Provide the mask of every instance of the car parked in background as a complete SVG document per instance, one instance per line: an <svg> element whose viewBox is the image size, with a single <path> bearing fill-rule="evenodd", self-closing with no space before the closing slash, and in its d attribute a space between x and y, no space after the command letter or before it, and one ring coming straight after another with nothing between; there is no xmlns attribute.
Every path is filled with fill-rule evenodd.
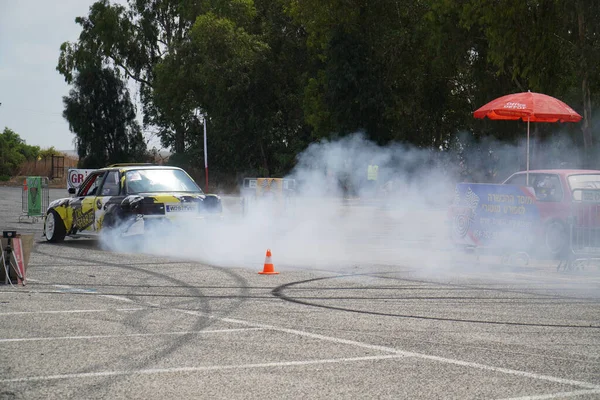
<svg viewBox="0 0 600 400"><path fill-rule="evenodd" d="M152 225L171 226L174 221L202 219L222 213L221 197L213 194L205 194L190 176L182 168L145 164L117 164L91 172L77 190L69 188L70 194L75 196L56 200L49 204L44 223L44 235L48 242L60 242L67 236L94 236L104 231L113 230L120 234L128 233L132 227L142 225L144 231L148 231Z"/></svg>
<svg viewBox="0 0 600 400"><path fill-rule="evenodd" d="M527 185L527 171L520 171L511 176L502 183L521 186L531 186L534 190L541 224L540 229L540 237L547 252L554 256L560 256L568 250L569 242L569 223L576 213L578 205L582 202L582 194L584 189L600 189L600 170L553 169L547 170L529 170L529 185Z"/></svg>

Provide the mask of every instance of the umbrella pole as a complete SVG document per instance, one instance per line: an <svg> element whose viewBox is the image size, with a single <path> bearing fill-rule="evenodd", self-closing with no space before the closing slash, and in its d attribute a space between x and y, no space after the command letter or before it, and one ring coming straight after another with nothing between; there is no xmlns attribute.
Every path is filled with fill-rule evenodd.
<svg viewBox="0 0 600 400"><path fill-rule="evenodd" d="M526 179L526 185L529 186L529 171L530 167L529 163L530 163L529 157L530 151L530 120L528 116L527 125L527 149L526 162L527 166Z"/></svg>

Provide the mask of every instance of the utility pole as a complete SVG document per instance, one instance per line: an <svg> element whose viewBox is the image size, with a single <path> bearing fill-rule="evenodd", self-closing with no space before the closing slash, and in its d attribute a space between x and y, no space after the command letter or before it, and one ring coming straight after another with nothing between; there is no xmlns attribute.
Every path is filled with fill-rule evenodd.
<svg viewBox="0 0 600 400"><path fill-rule="evenodd" d="M203 136L204 154L205 176L205 193L208 193L208 189L209 185L208 182L208 166L207 143L207 121L206 114L202 111L200 109L196 109L195 112L196 116L203 125Z"/></svg>

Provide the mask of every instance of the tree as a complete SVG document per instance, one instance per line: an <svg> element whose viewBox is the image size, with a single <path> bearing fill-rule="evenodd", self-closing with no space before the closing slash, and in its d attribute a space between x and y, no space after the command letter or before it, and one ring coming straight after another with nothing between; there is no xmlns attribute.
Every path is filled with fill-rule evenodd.
<svg viewBox="0 0 600 400"><path fill-rule="evenodd" d="M256 1L253 8L228 16L209 12L198 17L189 32L188 39L158 64L155 70L154 100L166 116L171 110L177 115L180 106L200 110L208 116L212 154L211 163L224 171L245 171L249 173L281 174L292 167L296 152L305 147L309 138L303 122L302 103L302 77L306 62L305 38L303 32L285 15L282 1ZM193 145L193 137L188 142Z"/></svg>
<svg viewBox="0 0 600 400"><path fill-rule="evenodd" d="M112 163L144 161L146 154L146 145L143 138L140 127L135 118L135 110L131 102L129 93L123 81L116 76L112 69L98 67L82 70L74 76L73 87L67 96L63 97L64 108L63 115L68 122L70 129L76 136L76 147L80 161L79 166L83 168L99 168Z"/></svg>
<svg viewBox="0 0 600 400"><path fill-rule="evenodd" d="M17 173L19 168L23 162L36 159L40 151L40 146L35 146L27 145L23 139L15 132L7 127L0 134L0 176L7 177L12 176Z"/></svg>
<svg viewBox="0 0 600 400"><path fill-rule="evenodd" d="M470 41L461 42L468 36L462 31L453 32L450 41L446 31L456 26L455 20L439 20L435 10L435 5L449 2L429 0L419 2L383 0L378 2L366 2L362 0L289 0L289 13L308 32L308 44L312 60L312 67L307 73L304 107L307 122L314 128L318 138L364 130L368 137L380 143L395 141L407 142L422 147L440 148L446 145L450 136L463 127L470 107L464 90L460 90L465 80L469 54L466 47Z"/></svg>
<svg viewBox="0 0 600 400"><path fill-rule="evenodd" d="M63 43L57 68L69 83L75 72L94 64L110 65L121 74L139 83L145 125L156 127L162 144L174 150L174 160L195 160L195 165L201 165L202 126L198 124L198 112L208 115L213 165L224 170L243 169L252 171L260 168L265 173L278 173L292 166L295 152L307 145L308 131L303 121L302 104L302 77L307 62L304 33L285 13L285 0L222 0L202 1L166 0L130 0L126 7L99 0L91 8L88 16L75 19L83 28L77 43Z"/></svg>
<svg viewBox="0 0 600 400"><path fill-rule="evenodd" d="M53 146L50 147L45 149L40 150L38 157L41 158L46 158L56 156L64 156L64 153L63 153L59 151Z"/></svg>
<svg viewBox="0 0 600 400"><path fill-rule="evenodd" d="M592 148L593 118L591 104L596 100L600 99L598 83L600 79L600 2L588 0L569 1L565 0L540 0L523 2L518 0L462 0L461 24L469 29L481 32L487 44L486 60L495 68L497 76L508 76L513 83L513 91L537 91L558 97L582 112L584 118L581 125L583 146L587 154L587 165L591 162L590 152ZM507 93L489 93L498 95Z"/></svg>
<svg viewBox="0 0 600 400"><path fill-rule="evenodd" d="M184 153L189 126L194 124L196 118L192 110L181 105L169 110L164 110L156 107L154 101L154 69L157 63L167 55L172 53L174 46L185 40L188 31L199 12L207 7L206 2L194 2L179 0L129 0L127 6L112 4L107 0L99 0L90 7L88 16L76 18L75 22L83 27L77 43L64 42L61 46L61 52L57 69L65 78L67 82L71 82L75 73L97 64L107 65L115 69L116 73L133 80L139 84L144 126L156 127L163 144L172 148L177 153Z"/></svg>
<svg viewBox="0 0 600 400"><path fill-rule="evenodd" d="M374 3L361 0L129 0L124 6L100 0L93 4L87 16L75 19L83 30L75 43L63 43L57 69L70 83L78 73L99 65L113 69L118 76L138 83L145 127L154 127L163 145L175 150L172 159L187 167L203 166L201 114L207 117L212 171L275 175L283 174L293 166L296 155L313 141L365 130L367 137L381 144L393 141L407 142L436 152L492 146L499 141L486 139L490 136L515 143L523 136L513 123L478 121L471 116L475 108L500 95L529 89L557 96L584 114L583 141L589 149L594 128L591 105L597 100L600 80L599 3L588 0L422 0L382 0ZM554 129L537 123L533 132L539 139Z"/></svg>

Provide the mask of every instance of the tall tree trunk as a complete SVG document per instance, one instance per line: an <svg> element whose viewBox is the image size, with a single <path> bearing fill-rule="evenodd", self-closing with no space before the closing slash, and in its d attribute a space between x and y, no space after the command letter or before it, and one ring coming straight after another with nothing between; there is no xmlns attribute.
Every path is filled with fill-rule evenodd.
<svg viewBox="0 0 600 400"><path fill-rule="evenodd" d="M585 167L587 168L596 167L589 164L592 162L591 157L593 142L591 126L590 121L592 117L591 104L590 91L588 79L588 73L586 69L582 82L582 86L583 102L584 105L582 129L584 142L584 157Z"/></svg>
<svg viewBox="0 0 600 400"><path fill-rule="evenodd" d="M262 140L261 140L259 144L263 166L264 169L267 174L268 177L270 177L270 172L267 158L265 152Z"/></svg>
<svg viewBox="0 0 600 400"><path fill-rule="evenodd" d="M185 151L185 128L181 126L180 126L176 128L175 135L175 142L174 149L176 154L183 154Z"/></svg>
<svg viewBox="0 0 600 400"><path fill-rule="evenodd" d="M584 167L590 168L592 147L593 145L590 121L592 116L591 107L591 101L589 83L589 70L587 64L585 47L586 49L586 32L584 6L583 1L579 0L577 3L578 27L579 34L580 68L582 79L582 86L583 104L584 108L583 113L583 118L582 129L584 145Z"/></svg>

